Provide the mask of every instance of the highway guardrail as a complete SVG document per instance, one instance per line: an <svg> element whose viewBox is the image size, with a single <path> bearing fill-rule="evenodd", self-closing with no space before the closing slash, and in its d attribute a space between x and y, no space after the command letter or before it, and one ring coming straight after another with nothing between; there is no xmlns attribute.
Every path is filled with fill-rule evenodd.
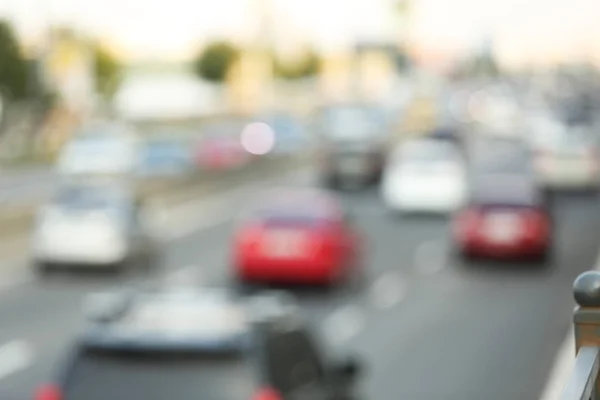
<svg viewBox="0 0 600 400"><path fill-rule="evenodd" d="M573 318L575 333L575 350L576 358L573 370L563 389L560 400L600 400L600 382L598 378L600 367L600 271L587 271L578 276L573 286L574 297L577 304Z"/></svg>
<svg viewBox="0 0 600 400"><path fill-rule="evenodd" d="M273 177L299 167L305 162L303 157L293 158L286 156L271 156L269 157L258 157L247 164L234 168L223 170L203 170L177 177L158 179L154 178L142 182L137 189L143 201L150 200L156 197L161 196L161 203L173 204L184 201L199 197L231 188L246 182ZM27 233L32 229L37 211L40 205L45 203L45 198L35 202L26 204L5 205L0 208L0 239L19 236Z"/></svg>

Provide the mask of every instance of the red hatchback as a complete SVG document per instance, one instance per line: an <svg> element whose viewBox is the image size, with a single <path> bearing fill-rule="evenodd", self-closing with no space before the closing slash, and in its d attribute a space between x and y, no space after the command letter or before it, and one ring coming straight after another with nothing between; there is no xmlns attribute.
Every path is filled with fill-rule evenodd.
<svg viewBox="0 0 600 400"><path fill-rule="evenodd" d="M549 253L552 242L552 228L551 219L548 214L543 208L534 206L478 205L467 208L460 213L454 223L454 233L455 241L461 253L468 256L515 257L531 257L545 259Z"/></svg>
<svg viewBox="0 0 600 400"><path fill-rule="evenodd" d="M360 237L337 200L330 194L318 191L304 191L300 190L274 195L266 200L239 229L235 238L233 255L236 279L241 283L331 284L335 284L360 275L360 254L361 242Z"/></svg>

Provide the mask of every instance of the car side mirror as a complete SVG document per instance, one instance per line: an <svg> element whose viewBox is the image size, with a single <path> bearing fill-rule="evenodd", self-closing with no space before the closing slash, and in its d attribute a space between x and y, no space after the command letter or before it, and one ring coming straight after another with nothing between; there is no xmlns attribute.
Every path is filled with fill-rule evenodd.
<svg viewBox="0 0 600 400"><path fill-rule="evenodd" d="M359 360L353 357L349 357L337 362L334 366L334 374L339 378L345 381L351 382L356 380L361 374L362 370L362 366Z"/></svg>

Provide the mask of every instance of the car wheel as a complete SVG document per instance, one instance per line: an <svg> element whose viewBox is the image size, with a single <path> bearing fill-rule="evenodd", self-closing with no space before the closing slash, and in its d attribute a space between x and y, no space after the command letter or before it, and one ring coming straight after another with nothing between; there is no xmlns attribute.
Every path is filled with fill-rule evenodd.
<svg viewBox="0 0 600 400"><path fill-rule="evenodd" d="M34 269L37 276L41 278L48 278L51 274L53 269L51 264L47 262L41 261L36 261L34 264Z"/></svg>
<svg viewBox="0 0 600 400"><path fill-rule="evenodd" d="M161 257L161 252L154 249L149 251L144 255L142 263L142 268L145 273L151 273L157 270L161 267L162 262Z"/></svg>
<svg viewBox="0 0 600 400"><path fill-rule="evenodd" d="M238 294L243 296L246 295L250 295L256 292L259 288L258 284L242 278L240 277L235 277L233 280L233 290Z"/></svg>
<svg viewBox="0 0 600 400"><path fill-rule="evenodd" d="M353 293L362 292L364 288L368 286L366 270L361 266L357 266L359 267L354 268L347 278L346 284L349 290Z"/></svg>
<svg viewBox="0 0 600 400"><path fill-rule="evenodd" d="M536 260L538 265L543 268L552 266L555 257L555 253L554 249L552 245L550 245L540 254L537 260Z"/></svg>
<svg viewBox="0 0 600 400"><path fill-rule="evenodd" d="M451 258L454 265L458 267L469 267L472 262L474 258L467 252L462 249L453 246L451 253Z"/></svg>

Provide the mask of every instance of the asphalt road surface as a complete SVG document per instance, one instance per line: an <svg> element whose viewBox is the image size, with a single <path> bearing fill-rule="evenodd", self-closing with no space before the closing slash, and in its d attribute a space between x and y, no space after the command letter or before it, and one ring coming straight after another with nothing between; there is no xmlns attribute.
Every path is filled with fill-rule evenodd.
<svg viewBox="0 0 600 400"><path fill-rule="evenodd" d="M338 349L350 348L364 358L366 365L364 388L367 399L378 400L531 400L539 398L556 352L568 329L573 304L571 292L572 281L578 273L592 267L596 260L599 232L598 199L584 195L559 195L555 203L558 224L557 255L553 267L543 270L527 264L482 263L468 267L453 262L449 254L447 221L442 218L413 217L393 218L384 211L375 191L343 195L344 202L355 212L357 225L364 231L368 247L368 281L359 291L343 290L326 292L304 291L297 293L307 313L319 327L328 341ZM27 280L5 286L0 293L0 399L5 400L28 399L36 385L47 380L78 326L81 299L87 293L115 285L114 279L74 275L44 283ZM234 225L230 218L216 219L185 230L166 244L161 274L211 284L226 284L229 244ZM312 179L296 178L298 184L309 184ZM226 206L239 209L238 199Z"/></svg>
<svg viewBox="0 0 600 400"><path fill-rule="evenodd" d="M57 181L57 177L54 171L50 167L46 168L40 167L33 167L26 169L5 170L0 172L0 205L9 204L14 204L30 202L35 202L50 194Z"/></svg>

